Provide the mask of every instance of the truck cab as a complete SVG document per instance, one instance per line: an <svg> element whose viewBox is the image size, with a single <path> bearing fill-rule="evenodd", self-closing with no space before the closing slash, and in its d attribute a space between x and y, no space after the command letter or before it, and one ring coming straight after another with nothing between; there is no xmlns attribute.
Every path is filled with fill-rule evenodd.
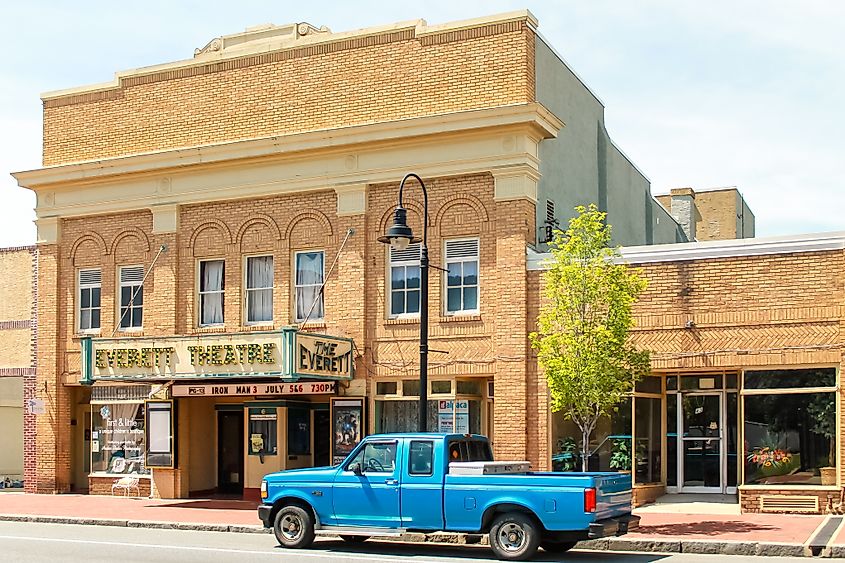
<svg viewBox="0 0 845 563"><path fill-rule="evenodd" d="M266 527L272 527L280 544L290 548L307 547L317 535L336 535L347 541L363 541L370 537L399 536L404 533L446 531L473 534L490 534L490 546L501 559L520 560L531 557L540 546L549 551L564 551L583 539L623 534L639 521L631 512L631 475L612 473L530 473L527 462L495 462L487 438L475 435L420 433L375 435L365 438L341 464L331 467L286 471L267 475L262 483L262 500L258 515Z"/></svg>

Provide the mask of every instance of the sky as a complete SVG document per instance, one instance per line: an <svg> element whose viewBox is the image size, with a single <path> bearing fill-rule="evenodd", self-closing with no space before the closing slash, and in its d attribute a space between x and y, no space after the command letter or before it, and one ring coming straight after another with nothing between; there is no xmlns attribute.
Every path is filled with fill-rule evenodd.
<svg viewBox="0 0 845 563"><path fill-rule="evenodd" d="M449 1L241 1L237 2L154 0L132 3L108 1L63 2L31 0L0 5L0 29L6 41L0 71L0 247L35 243L34 194L17 186L9 173L41 167L41 93L112 80L116 71L190 58L212 38L264 23L308 22L338 32L420 18L434 24L528 8L539 20L539 31L605 104L607 129L613 140L651 181L653 194L667 193L673 187L711 188L736 185L756 215L757 237L845 230L845 107L845 3L832 1L685 0Z"/></svg>

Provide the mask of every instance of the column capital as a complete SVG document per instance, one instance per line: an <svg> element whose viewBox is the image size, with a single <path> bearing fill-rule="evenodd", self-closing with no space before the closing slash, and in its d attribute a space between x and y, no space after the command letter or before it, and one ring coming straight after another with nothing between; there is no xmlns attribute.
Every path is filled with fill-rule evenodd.
<svg viewBox="0 0 845 563"><path fill-rule="evenodd" d="M36 224L37 232L37 244L56 244L59 242L61 235L61 222L59 217L54 216L52 217L46 217L38 218L33 222Z"/></svg>
<svg viewBox="0 0 845 563"><path fill-rule="evenodd" d="M337 216L343 216L357 215L366 213L367 199L367 184L351 184L347 185L338 185L332 186L337 196Z"/></svg>

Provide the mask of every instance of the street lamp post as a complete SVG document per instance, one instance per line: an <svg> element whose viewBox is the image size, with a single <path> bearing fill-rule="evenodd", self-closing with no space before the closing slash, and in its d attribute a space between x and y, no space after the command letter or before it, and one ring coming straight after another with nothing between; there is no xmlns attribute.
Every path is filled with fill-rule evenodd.
<svg viewBox="0 0 845 563"><path fill-rule="evenodd" d="M419 414L418 428L420 432L427 432L427 370L428 346L428 279L429 261L427 245L428 206L427 189L421 178L417 174L409 173L402 179L399 189L398 204L395 210L393 223L387 230L384 236L377 238L380 242L388 244L395 250L401 251L407 248L409 244L421 242L420 269L421 280L420 315L419 375L420 385ZM406 181L410 178L415 178L422 188L424 202L423 235L422 239L415 237L407 222L407 211L403 205L403 192Z"/></svg>

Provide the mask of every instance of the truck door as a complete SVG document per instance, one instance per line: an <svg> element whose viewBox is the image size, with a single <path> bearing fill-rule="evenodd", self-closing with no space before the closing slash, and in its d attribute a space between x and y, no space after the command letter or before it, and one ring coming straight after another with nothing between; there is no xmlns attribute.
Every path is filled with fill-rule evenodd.
<svg viewBox="0 0 845 563"><path fill-rule="evenodd" d="M353 458L346 462L337 473L333 487L333 500L336 525L397 528L401 526L400 513L400 486L399 449L400 443L395 440L367 442Z"/></svg>
<svg viewBox="0 0 845 563"><path fill-rule="evenodd" d="M443 518L443 485L445 464L443 450L443 443L427 439L410 439L408 443L404 473L402 477L401 490L402 528L442 530L444 525Z"/></svg>

